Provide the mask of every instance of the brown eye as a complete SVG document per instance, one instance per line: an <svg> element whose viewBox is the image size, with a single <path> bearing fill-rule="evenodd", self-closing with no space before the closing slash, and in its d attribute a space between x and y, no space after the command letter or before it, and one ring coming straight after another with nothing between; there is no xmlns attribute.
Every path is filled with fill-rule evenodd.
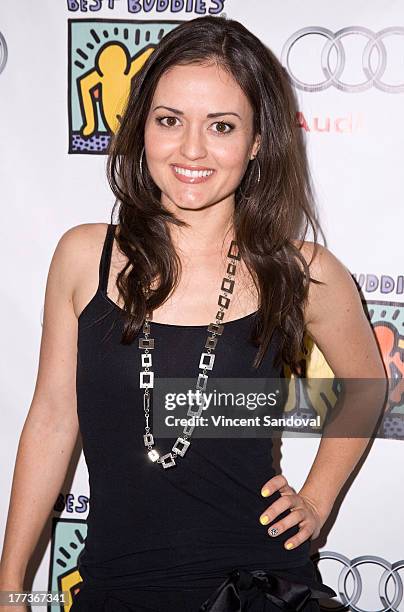
<svg viewBox="0 0 404 612"><path fill-rule="evenodd" d="M222 134L226 134L231 132L234 126L230 124L220 121L214 124L212 124L216 126L215 132Z"/></svg>
<svg viewBox="0 0 404 612"><path fill-rule="evenodd" d="M166 117L159 117L157 120L160 125L162 125L166 127L174 127L176 124L177 118L173 116L170 116Z"/></svg>

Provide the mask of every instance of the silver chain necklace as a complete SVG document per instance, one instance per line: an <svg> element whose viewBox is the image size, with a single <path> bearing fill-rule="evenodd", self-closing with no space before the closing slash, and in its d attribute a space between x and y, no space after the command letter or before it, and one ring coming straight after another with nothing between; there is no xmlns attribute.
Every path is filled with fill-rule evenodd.
<svg viewBox="0 0 404 612"><path fill-rule="evenodd" d="M145 433L143 437L145 446L148 450L147 455L152 462L158 463L165 469L176 465L176 459L184 456L190 445L190 438L196 425L188 424L184 427L182 435L178 437L170 452L162 456L154 448L154 438L149 426L150 398L149 388L154 388L154 373L152 369L152 351L155 347L155 340L150 337L150 318L147 313L142 330L145 337L139 338L138 347L143 350L141 355L140 388L145 389L143 396L143 405L145 417ZM207 329L210 333L205 344L206 352L201 353L199 368L203 371L198 375L194 396L197 400L205 390L207 385L208 377L207 371L212 371L215 358L214 350L217 344L218 338L223 332L223 326L224 312L229 308L231 294L233 293L237 262L241 259L236 241L232 240L227 256L230 260L227 266L226 274L222 280L218 302L219 309L216 315L216 321L209 324ZM188 407L187 415L196 418L200 416L204 407L204 401L199 400L197 406L193 405Z"/></svg>

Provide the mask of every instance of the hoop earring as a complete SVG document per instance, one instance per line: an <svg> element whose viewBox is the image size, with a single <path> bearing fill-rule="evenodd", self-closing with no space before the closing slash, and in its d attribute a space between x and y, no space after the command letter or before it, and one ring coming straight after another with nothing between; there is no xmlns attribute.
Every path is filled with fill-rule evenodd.
<svg viewBox="0 0 404 612"><path fill-rule="evenodd" d="M142 161L143 163L144 146L143 146L139 162L140 173L143 179L143 166Z"/></svg>
<svg viewBox="0 0 404 612"><path fill-rule="evenodd" d="M258 165L258 174L257 183L259 183L261 179L261 174L260 165L257 157L253 158L255 159Z"/></svg>
<svg viewBox="0 0 404 612"><path fill-rule="evenodd" d="M255 157L250 160L251 161L256 160L258 165L258 177L256 182L257 184L260 182L261 178L261 174L260 165L258 160L257 157ZM240 189L240 194L243 199L247 199L248 200L250 196L248 196L241 190L241 186Z"/></svg>
<svg viewBox="0 0 404 612"><path fill-rule="evenodd" d="M259 181L260 183L261 178L261 174L260 165L257 157L253 157L250 161L256 160L258 167L258 177L256 181L258 185Z"/></svg>

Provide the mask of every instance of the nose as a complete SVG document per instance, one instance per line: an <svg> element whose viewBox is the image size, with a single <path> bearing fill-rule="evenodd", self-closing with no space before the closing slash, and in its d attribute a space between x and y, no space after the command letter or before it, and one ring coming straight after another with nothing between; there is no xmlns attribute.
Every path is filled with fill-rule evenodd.
<svg viewBox="0 0 404 612"><path fill-rule="evenodd" d="M188 125L184 131L180 149L182 155L190 160L194 160L203 158L207 155L206 145L202 129L197 125Z"/></svg>

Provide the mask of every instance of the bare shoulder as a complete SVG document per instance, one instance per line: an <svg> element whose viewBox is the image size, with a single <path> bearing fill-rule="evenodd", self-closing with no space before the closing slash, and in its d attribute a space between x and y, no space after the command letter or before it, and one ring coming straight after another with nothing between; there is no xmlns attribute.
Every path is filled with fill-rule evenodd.
<svg viewBox="0 0 404 612"><path fill-rule="evenodd" d="M96 291L98 284L98 274L99 262L108 224L104 223L86 223L71 227L65 231L58 241L53 258L63 276L66 290L70 294L76 316L78 317L82 309L82 303L88 301Z"/></svg>
<svg viewBox="0 0 404 612"><path fill-rule="evenodd" d="M59 240L57 248L72 257L76 256L77 258L84 257L96 250L101 242L105 239L105 235L108 225L107 223L84 223L72 227L64 232Z"/></svg>
<svg viewBox="0 0 404 612"><path fill-rule="evenodd" d="M314 277L323 282L327 282L327 276L337 268L345 275L350 273L346 266L328 248L321 244L308 241L291 240L292 244L297 248L298 248L309 266L311 276Z"/></svg>
<svg viewBox="0 0 404 612"><path fill-rule="evenodd" d="M292 242L300 251L309 267L311 277L323 284L310 282L308 300L305 319L308 326L326 314L330 314L337 303L341 306L348 307L348 303L354 301L358 307L361 303L359 293L351 274L348 268L333 252L323 245L309 241L300 242L296 239Z"/></svg>

